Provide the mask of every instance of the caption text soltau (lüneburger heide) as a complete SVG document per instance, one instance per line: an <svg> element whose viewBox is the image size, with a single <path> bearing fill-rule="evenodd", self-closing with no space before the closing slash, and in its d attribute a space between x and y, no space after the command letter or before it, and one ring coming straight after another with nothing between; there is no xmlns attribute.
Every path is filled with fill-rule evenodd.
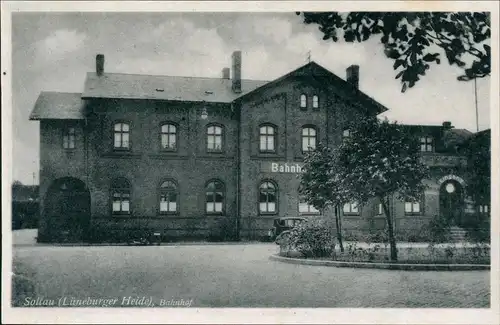
<svg viewBox="0 0 500 325"><path fill-rule="evenodd" d="M191 307L194 299L183 299L169 298L161 299L143 296L126 296L120 297L98 298L89 297L79 298L68 296L64 296L57 299L54 299L42 297L26 297L21 307Z"/></svg>

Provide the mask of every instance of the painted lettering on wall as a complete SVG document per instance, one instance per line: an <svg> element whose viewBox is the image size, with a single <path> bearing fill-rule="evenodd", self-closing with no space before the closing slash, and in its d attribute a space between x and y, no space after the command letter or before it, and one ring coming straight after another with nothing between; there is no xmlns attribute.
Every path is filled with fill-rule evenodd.
<svg viewBox="0 0 500 325"><path fill-rule="evenodd" d="M462 178L458 176L454 175L447 175L438 180L438 184L440 185L449 180L454 180L458 182L463 186L465 186L465 180Z"/></svg>
<svg viewBox="0 0 500 325"><path fill-rule="evenodd" d="M303 164L299 163L285 163L271 162L270 165L268 163L265 169L264 167L263 170L264 171L275 173L287 173L298 174L303 172Z"/></svg>

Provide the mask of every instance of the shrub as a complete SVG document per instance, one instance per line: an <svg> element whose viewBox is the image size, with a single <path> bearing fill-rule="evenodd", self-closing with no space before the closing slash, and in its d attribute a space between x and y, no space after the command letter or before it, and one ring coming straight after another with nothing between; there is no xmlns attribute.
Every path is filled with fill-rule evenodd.
<svg viewBox="0 0 500 325"><path fill-rule="evenodd" d="M466 229L466 236L469 241L479 243L485 243L490 242L490 216L488 215L476 213L469 216L465 219L463 225Z"/></svg>
<svg viewBox="0 0 500 325"><path fill-rule="evenodd" d="M443 216L435 215L431 220L428 226L427 226L430 237L429 240L430 242L439 243L443 243L447 241L450 230L451 225L448 219Z"/></svg>
<svg viewBox="0 0 500 325"><path fill-rule="evenodd" d="M303 223L289 231L282 234L277 238L277 242L280 246L281 251L296 251L301 253L305 257L325 257L331 255L335 248L335 238L332 233L331 227L328 227L325 221L319 219L315 220L309 220Z"/></svg>

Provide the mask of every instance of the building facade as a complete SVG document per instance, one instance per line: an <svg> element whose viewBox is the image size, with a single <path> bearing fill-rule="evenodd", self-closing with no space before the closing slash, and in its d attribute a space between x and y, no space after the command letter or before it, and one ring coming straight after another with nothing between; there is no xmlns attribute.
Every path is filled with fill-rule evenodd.
<svg viewBox="0 0 500 325"><path fill-rule="evenodd" d="M260 238L266 235L276 217L318 215L317 211L298 195L299 179L305 153L320 142L330 146L336 146L348 132L345 125L360 116L380 114L388 109L358 89L359 66L348 67L345 81L313 61L273 81L246 80L241 75L242 56L240 50L232 54L232 68L223 68L221 78L202 78L138 75L104 72L104 55L96 56L96 71L87 74L83 93L41 92L29 119L40 121L40 219L38 240L44 242L62 241L121 240L145 231L159 233L165 240L183 238L200 238L229 240L243 238ZM442 126L408 126L408 130L421 139L422 158L432 169L432 178L427 181L429 188L421 202L393 202L396 229L417 229L439 213L473 213L475 204L465 194L466 180L465 173L466 159L456 147L450 148L444 143L462 143L471 136L470 132L454 128L446 121ZM385 220L376 201L361 207L354 202L342 208L344 229L360 231L384 228Z"/></svg>

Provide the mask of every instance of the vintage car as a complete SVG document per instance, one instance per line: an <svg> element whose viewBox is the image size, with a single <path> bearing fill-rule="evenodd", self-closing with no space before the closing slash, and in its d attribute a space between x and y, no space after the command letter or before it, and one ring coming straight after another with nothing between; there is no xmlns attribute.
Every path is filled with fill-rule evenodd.
<svg viewBox="0 0 500 325"><path fill-rule="evenodd" d="M268 235L273 242L282 233L292 229L307 220L305 218L297 217L281 217L283 218L278 218L274 219L273 228L269 231Z"/></svg>

